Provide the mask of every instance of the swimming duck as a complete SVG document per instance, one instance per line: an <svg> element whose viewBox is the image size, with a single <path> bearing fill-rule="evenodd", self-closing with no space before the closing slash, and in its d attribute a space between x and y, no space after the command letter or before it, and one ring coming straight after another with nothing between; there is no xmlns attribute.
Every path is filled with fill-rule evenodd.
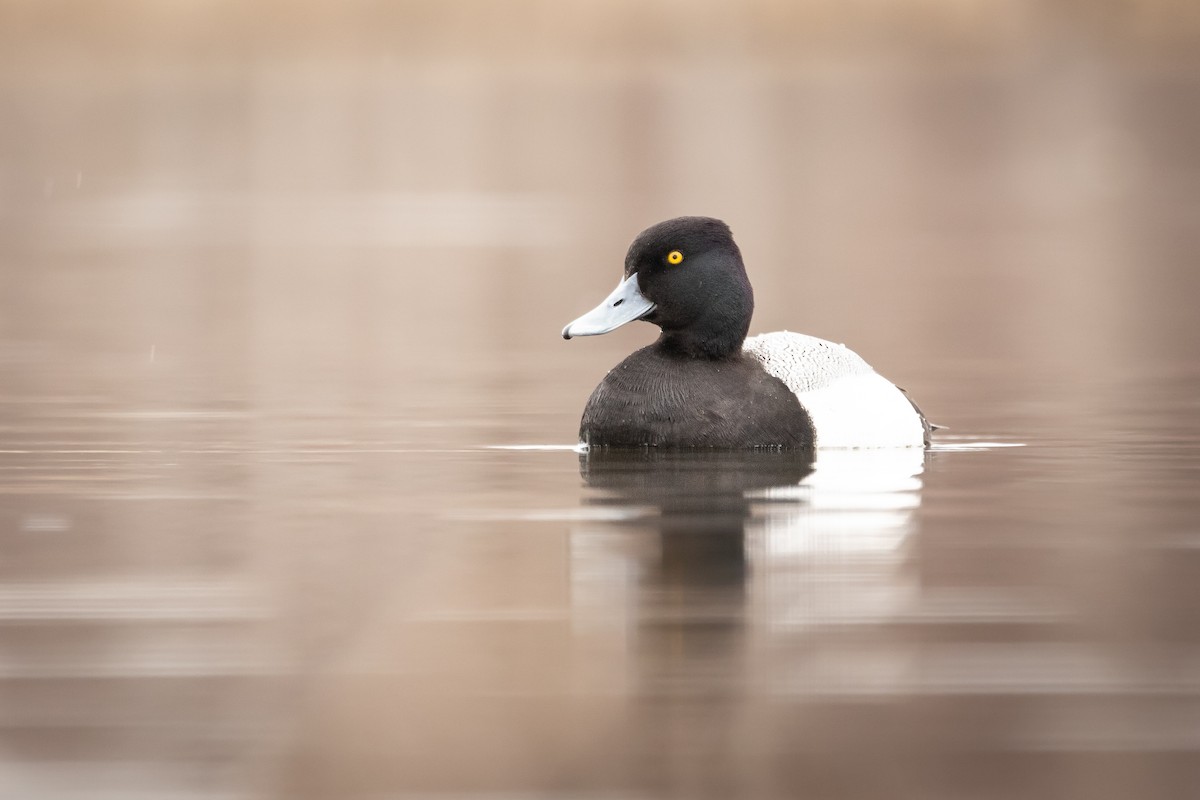
<svg viewBox="0 0 1200 800"><path fill-rule="evenodd" d="M742 257L729 228L721 219L682 216L656 224L637 236L627 252L623 280L600 305L564 327L563 338L604 334L635 320L650 321L662 330L656 342L631 354L604 377L586 403L580 426L580 441L587 446L747 449L858 448L922 447L929 443L931 425L903 391L874 371L863 359L843 345L792 332L773 332L747 338L754 302Z"/></svg>

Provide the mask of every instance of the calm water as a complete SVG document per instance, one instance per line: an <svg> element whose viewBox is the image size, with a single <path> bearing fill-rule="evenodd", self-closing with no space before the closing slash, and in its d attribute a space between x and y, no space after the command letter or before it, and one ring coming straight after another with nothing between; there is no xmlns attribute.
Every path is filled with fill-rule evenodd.
<svg viewBox="0 0 1200 800"><path fill-rule="evenodd" d="M576 409L551 407L515 380L505 404L464 401L460 407L386 416L353 409L268 412L235 404L173 406L73 394L10 394L5 408L0 688L4 797L1020 797L1191 797L1200 782L1200 440L1195 373L1175 375L1098 409L1024 398L989 430L950 432L931 453L840 453L809 461L793 456L588 456L538 439L549 425L572 422ZM949 386L931 385L926 394L956 396L963 384L995 385L996 375L966 366Z"/></svg>
<svg viewBox="0 0 1200 800"><path fill-rule="evenodd" d="M1034 4L921 4L875 16L749 0L685 15L612 4L508 3L501 19L479 4L316 4L295 15L209 4L7 5L0 12L0 799L702 798L896 800L1150 800L1200 797L1200 147L1200 21L1186 4L1131 3L1132 18L1037 12ZM753 332L791 328L849 344L948 427L932 452L793 456L589 456L572 450L582 403L608 367L652 336L647 325L564 343L557 332L614 286L629 239L647 224L681 213L721 215L733 225L758 295Z"/></svg>

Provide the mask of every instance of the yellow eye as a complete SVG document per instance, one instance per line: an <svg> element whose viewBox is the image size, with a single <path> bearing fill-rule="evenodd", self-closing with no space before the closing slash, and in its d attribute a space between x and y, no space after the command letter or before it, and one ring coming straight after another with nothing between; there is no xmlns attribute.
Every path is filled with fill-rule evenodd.
<svg viewBox="0 0 1200 800"><path fill-rule="evenodd" d="M679 265L684 259L683 255L679 250L674 250L669 253L666 258L667 262L672 265Z"/></svg>

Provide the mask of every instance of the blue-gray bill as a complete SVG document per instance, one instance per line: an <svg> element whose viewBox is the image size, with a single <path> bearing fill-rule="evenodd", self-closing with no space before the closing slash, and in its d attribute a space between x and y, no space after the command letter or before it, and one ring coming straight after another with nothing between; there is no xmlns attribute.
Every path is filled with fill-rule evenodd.
<svg viewBox="0 0 1200 800"><path fill-rule="evenodd" d="M570 323L562 330L563 339L569 339L575 336L583 336L604 334L647 315L655 309L655 304L649 300L641 293L636 273L624 279L600 305Z"/></svg>

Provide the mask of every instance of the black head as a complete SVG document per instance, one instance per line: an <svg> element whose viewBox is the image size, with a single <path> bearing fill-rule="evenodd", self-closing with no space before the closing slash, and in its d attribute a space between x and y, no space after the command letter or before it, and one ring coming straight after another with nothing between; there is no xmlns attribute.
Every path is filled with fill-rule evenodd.
<svg viewBox="0 0 1200 800"><path fill-rule="evenodd" d="M720 220L706 217L680 217L656 224L635 237L626 257L625 272L627 277L636 274L641 293L656 306L644 319L658 325L663 330L659 344L668 350L695 357L720 358L739 351L748 331L753 309L753 294L739 250L727 225Z"/></svg>

